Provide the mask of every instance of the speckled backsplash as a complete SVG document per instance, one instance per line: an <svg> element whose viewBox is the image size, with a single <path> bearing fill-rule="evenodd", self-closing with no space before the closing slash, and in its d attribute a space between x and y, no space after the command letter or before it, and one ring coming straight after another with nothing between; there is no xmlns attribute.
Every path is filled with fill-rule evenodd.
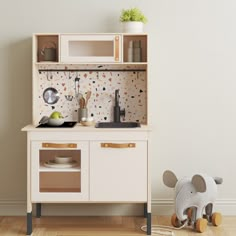
<svg viewBox="0 0 236 236"><path fill-rule="evenodd" d="M85 98L87 91L91 91L92 93L91 97L88 102L88 116L92 116L95 121L113 121L113 117L114 97L116 88L120 90L120 105L121 109L125 108L126 112L126 116L121 118L122 121L138 121L144 124L147 124L147 94L146 71L94 71L70 71L39 71L38 73L39 85L36 117L40 120L41 116L49 116L54 111L60 111L67 120L72 120L77 121L78 117L78 111L79 105L75 96L75 79L76 77L80 78L79 85L79 91ZM56 104L51 105L44 102L43 95L43 91L49 87L56 88L59 94L59 99ZM72 100L66 100L69 94ZM38 69L49 69L42 66Z"/></svg>

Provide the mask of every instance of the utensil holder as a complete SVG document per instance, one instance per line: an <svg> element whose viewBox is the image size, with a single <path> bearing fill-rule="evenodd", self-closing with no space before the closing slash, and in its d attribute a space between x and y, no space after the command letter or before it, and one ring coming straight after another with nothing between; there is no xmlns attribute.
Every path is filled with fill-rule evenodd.
<svg viewBox="0 0 236 236"><path fill-rule="evenodd" d="M78 111L78 122L80 122L83 117L87 118L88 114L88 109L86 108L79 108Z"/></svg>

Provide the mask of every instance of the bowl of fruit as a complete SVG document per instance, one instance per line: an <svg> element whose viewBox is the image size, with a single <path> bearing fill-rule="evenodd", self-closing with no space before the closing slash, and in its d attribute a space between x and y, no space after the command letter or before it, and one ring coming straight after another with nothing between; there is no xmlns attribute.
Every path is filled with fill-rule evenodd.
<svg viewBox="0 0 236 236"><path fill-rule="evenodd" d="M50 116L48 120L48 123L46 123L50 126L61 126L64 122L64 118L60 112L56 111L54 111Z"/></svg>

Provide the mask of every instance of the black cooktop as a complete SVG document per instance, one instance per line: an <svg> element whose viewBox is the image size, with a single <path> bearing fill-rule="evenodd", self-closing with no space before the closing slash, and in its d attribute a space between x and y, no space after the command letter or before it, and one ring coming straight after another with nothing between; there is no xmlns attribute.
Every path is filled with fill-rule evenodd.
<svg viewBox="0 0 236 236"><path fill-rule="evenodd" d="M70 128L74 127L77 122L73 121L65 121L62 125L58 126L51 126L46 123L47 124L41 124L36 127L37 128Z"/></svg>

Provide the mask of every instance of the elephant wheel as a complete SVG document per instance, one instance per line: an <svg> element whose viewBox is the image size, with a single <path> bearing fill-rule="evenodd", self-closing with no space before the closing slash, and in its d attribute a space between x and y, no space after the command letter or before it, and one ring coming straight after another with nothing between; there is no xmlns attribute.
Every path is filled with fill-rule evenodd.
<svg viewBox="0 0 236 236"><path fill-rule="evenodd" d="M195 227L196 225L196 230L201 233L202 233L206 230L207 224L207 220L202 218L198 219L197 219L196 223Z"/></svg>
<svg viewBox="0 0 236 236"><path fill-rule="evenodd" d="M222 221L222 217L221 213L216 213L218 212L212 214L212 224L215 226L219 226L220 225Z"/></svg>
<svg viewBox="0 0 236 236"><path fill-rule="evenodd" d="M171 218L171 224L175 227L180 227L182 224L177 217L176 214L173 214Z"/></svg>

